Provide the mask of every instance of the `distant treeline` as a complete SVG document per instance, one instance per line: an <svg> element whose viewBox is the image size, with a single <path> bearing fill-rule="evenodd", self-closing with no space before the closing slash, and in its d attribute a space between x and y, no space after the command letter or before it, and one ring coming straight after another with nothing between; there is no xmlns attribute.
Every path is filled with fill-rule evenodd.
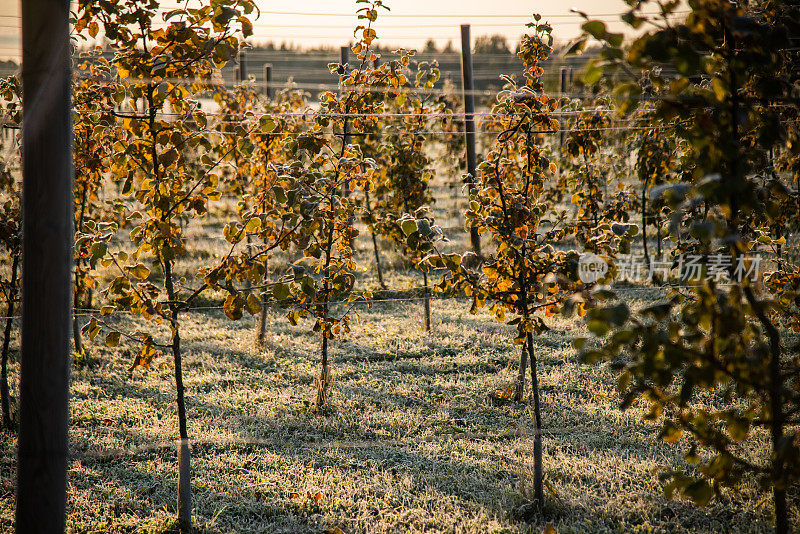
<svg viewBox="0 0 800 534"><path fill-rule="evenodd" d="M336 77L330 74L327 64L338 63L340 56L339 49L331 47L305 49L285 44L279 46L270 43L249 48L245 54L246 75L260 83L264 82L264 64L271 64L273 84L281 88L290 78L302 88L311 89L315 86L336 83ZM496 90L503 85L500 74L522 76L521 62L502 36L479 36L475 41L473 48L474 85L476 90ZM415 56L418 61L438 60L442 81L449 80L457 88L461 88L461 54L450 43L443 49L437 49L432 40ZM543 66L545 73L543 79L547 92L558 92L560 83L560 70L563 66L572 71L572 77L577 77L587 60L594 55L590 49L580 56L564 56L565 47L556 50ZM234 81L237 62L232 62L224 68L223 75L226 81ZM393 48L377 49L384 62L392 57ZM351 52L350 62L356 60Z"/></svg>
<svg viewBox="0 0 800 534"><path fill-rule="evenodd" d="M8 60L4 61L0 61L0 78L4 78L14 74L19 71L19 64L12 60Z"/></svg>
<svg viewBox="0 0 800 534"><path fill-rule="evenodd" d="M264 64L271 64L273 87L280 90L290 79L300 87L314 93L326 86L337 83L337 77L329 72L328 64L340 62L340 48L328 47L302 48L293 44L281 44L267 43L251 47L244 52L245 62L245 74L261 85L264 81ZM500 76L504 74L520 77L522 73L521 62L503 36L496 35L492 36L485 35L476 37L473 47L474 88L479 91L486 91L488 95L497 91L504 83ZM543 80L546 92L555 93L560 90L560 74L562 67L567 69L568 80L579 79L581 71L587 60L596 55L596 50L588 49L578 56L564 56L566 46L558 47L543 65L544 71ZM437 60L441 73L440 88L449 80L454 89L461 89L461 53L450 42L442 49L437 48L433 40L429 40L425 46L414 56L418 62ZM235 83L238 59L226 64L221 72L226 83ZM15 72L19 68L15 62L0 62L0 71L6 76ZM397 47L380 48L375 49L383 61L389 61ZM110 51L104 51L102 55L111 58ZM350 63L356 60L350 52ZM566 89L572 92L571 82Z"/></svg>

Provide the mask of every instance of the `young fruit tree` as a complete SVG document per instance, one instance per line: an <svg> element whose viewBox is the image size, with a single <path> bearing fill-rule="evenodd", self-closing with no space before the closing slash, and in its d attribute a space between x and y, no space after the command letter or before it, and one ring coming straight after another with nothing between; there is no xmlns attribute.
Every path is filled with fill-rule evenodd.
<svg viewBox="0 0 800 534"><path fill-rule="evenodd" d="M557 170L543 154L542 142L546 134L557 130L559 124L550 115L557 103L543 92L541 65L552 51L551 27L535 16L536 22L528 25L532 33L523 37L518 54L524 65L524 84L518 85L511 77L498 96L486 124L499 133L478 170L478 181L467 214L467 224L478 228L480 233L488 234L490 246L483 263L477 266L473 258L443 255L428 260L434 267L446 267L450 269L438 287L447 291L462 291L473 297L473 312L490 302L497 320L504 321L508 312L514 316L507 324L514 326L516 333L514 341L522 346L517 383L511 391L516 402L523 399L526 371L530 367L534 422L534 489L537 506L543 506L542 424L540 396L533 336L548 329L544 321L536 312L542 310L551 315L562 309L567 293L581 286L574 281L576 253L556 252L547 241L548 237L538 226L549 210L542 197L546 174ZM576 301L570 306L582 310L583 304Z"/></svg>
<svg viewBox="0 0 800 534"><path fill-rule="evenodd" d="M90 261L93 246L97 251L107 246L120 222L119 213L124 213L125 208L119 200L109 201L103 199L103 189L109 185L108 158L113 150L111 145L116 138L108 132L113 130L117 119L114 115L117 94L114 85L105 83L110 73L109 64L93 62L90 54L88 58L77 67L73 86L74 124L74 142L73 159L75 172L74 183L75 242L74 259L73 324L73 339L75 353L82 354L84 350L81 334L81 316L84 311L93 308L93 295L99 283L96 271L98 257Z"/></svg>
<svg viewBox="0 0 800 534"><path fill-rule="evenodd" d="M181 314L201 290L185 295L175 263L187 252L181 222L181 216L202 217L209 210L209 203L220 199L219 178L215 171L225 155L217 156L205 130L207 120L193 96L214 90L214 75L239 47L239 35L248 36L253 29L246 15L256 7L248 0L214 0L199 7L187 5L165 12L154 0L79 2L74 25L76 34L94 38L101 32L114 52L112 58L98 61L117 76L105 82L113 86L110 91L121 110L107 110L121 121L118 127L105 129L114 138L107 168L114 177L123 182L122 192L133 206L124 216L133 227L130 233L130 250L111 250L105 243L92 246L90 260L113 268L117 274L103 292L110 303L101 310L106 314L123 310L168 328L170 340L158 342L153 332L124 333L125 337L141 345L132 367L149 365L159 347L170 352L173 360L179 436L178 525L183 533L191 530L190 454L182 369ZM99 334L103 318L94 318L83 328L92 337ZM113 330L105 338L109 347L118 344L123 333Z"/></svg>
<svg viewBox="0 0 800 534"><path fill-rule="evenodd" d="M796 267L783 260L769 263L763 257L780 239L775 230L790 199L784 179L763 181L757 167L770 161L770 153L791 138L787 131L797 115L796 86L796 57L791 38L800 23L800 9L778 2L746 6L731 1L693 2L685 19L677 24L672 16L679 3L658 4L663 10L651 27L643 10L652 2L635 2L624 20L642 33L625 50L600 20L587 22L582 28L604 44L601 60L588 69L620 67L634 79L620 82L615 91L635 108L642 92L639 73L650 72L649 81L665 93L655 104L655 118L671 128L686 147L686 167L692 170L688 182L665 186L663 193L671 213L671 233L679 238L678 278L688 289L674 292L669 300L632 314L624 302L591 309L589 327L598 340L577 343L587 361L610 360L619 370L624 409L637 402L647 407L646 419L663 421L659 438L671 444L683 439L688 469L671 468L662 474L668 497L678 492L703 505L751 477L772 494L776 532L785 533L800 519L787 501L800 480L800 358L788 349L791 342L782 326L797 305ZM700 269L688 271L689 259L699 259ZM703 216L690 217L700 205Z"/></svg>
<svg viewBox="0 0 800 534"><path fill-rule="evenodd" d="M9 357L14 318L19 300L22 250L21 229L21 182L15 178L19 170L19 154L16 144L16 136L4 136L4 143L0 148L3 152L0 161L0 246L4 252L3 259L3 276L0 276L0 290L3 296L5 313L2 344L2 353L0 353L0 404L2 408L2 427L10 431L14 426L11 414L11 399L8 375ZM21 121L21 87L18 79L13 76L0 81L0 106L7 121L2 127L16 133Z"/></svg>
<svg viewBox="0 0 800 534"><path fill-rule="evenodd" d="M331 71L339 75L340 90L324 92L320 97L320 109L312 115L308 130L286 142L287 150L295 155L295 161L286 166L289 174L306 184L311 194L302 208L305 219L299 231L305 235L301 247L304 258L292 265L292 280L290 284L278 284L274 288L276 298L293 297L298 305L288 314L291 322L296 323L299 317L311 315L315 319L313 329L321 336L321 367L317 385L316 408L323 411L329 405L331 384L329 340L350 331L353 302L360 298L371 298L370 292L359 293L354 290L356 266L353 259L353 241L359 232L353 226L354 214L360 205L356 193L367 191L377 171L377 163L365 155L356 139L375 132L388 99L404 98L407 88L408 55L401 52L399 56L376 67L372 65L377 57L373 50L376 33L372 26L378 15L378 9L385 8L381 1L370 2L359 0L358 4L366 4L358 10L358 19L366 22L356 27L357 43L351 48L356 57L356 66L330 64Z"/></svg>
<svg viewBox="0 0 800 534"><path fill-rule="evenodd" d="M429 251L427 247L417 248L413 244L428 242L409 237L409 232L405 232L400 222L410 217L420 218L422 226L434 224L426 208L434 202L429 187L434 172L432 160L426 152L426 139L425 131L429 126L428 117L443 113L445 103L431 101L430 93L424 96L423 92L433 89L440 75L436 61L415 64L416 70L413 83L410 79L400 86L402 92L395 98L389 99L385 107L388 116L399 118L388 122L381 130L380 143L375 155L378 168L364 193L365 207L362 218L373 234L373 244L379 275L381 271L379 255L375 235L379 235L387 239L417 266L421 268L423 276L423 293L425 314L424 325L426 331L430 330L430 308L428 270L420 261ZM401 51L398 58L401 65L410 67L414 51ZM390 73L393 64L388 62L385 75Z"/></svg>

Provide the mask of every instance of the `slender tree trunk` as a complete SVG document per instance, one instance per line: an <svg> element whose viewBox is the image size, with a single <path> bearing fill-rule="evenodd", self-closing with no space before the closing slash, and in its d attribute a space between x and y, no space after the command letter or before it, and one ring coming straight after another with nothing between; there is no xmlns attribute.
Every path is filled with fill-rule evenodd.
<svg viewBox="0 0 800 534"><path fill-rule="evenodd" d="M427 272L423 271L424 300L424 327L426 332L431 330L431 316L430 297Z"/></svg>
<svg viewBox="0 0 800 534"><path fill-rule="evenodd" d="M330 376L328 361L328 338L324 328L323 329L322 333L321 348L322 360L317 392L316 406L318 410L324 409L328 403L329 384ZM327 304L323 305L327 308Z"/></svg>
<svg viewBox="0 0 800 534"><path fill-rule="evenodd" d="M746 285L744 289L745 296L768 335L770 343L769 382L768 392L771 416L770 430L773 453L773 493L775 517L775 530L777 534L789 533L788 515L785 489L779 481L784 478L784 462L780 451L783 439L784 416L782 394L783 385L780 366L780 334L765 313L762 303L757 300L750 286ZM735 41L726 21L724 28L728 54L728 65L730 76L731 134L738 148L739 140L738 122L739 108L738 87L735 69L731 67L735 53ZM737 191L732 188L729 200L730 215L728 220L729 232L744 234L747 229L739 228L737 222L739 206ZM739 179L740 171L736 156L731 161L731 177L735 180ZM735 247L731 252L734 261L736 257Z"/></svg>
<svg viewBox="0 0 800 534"><path fill-rule="evenodd" d="M262 299L262 309L259 318L258 331L257 329L256 342L257 346L263 346L265 341L266 331L267 300L266 286L262 291L261 301ZM268 260L265 260L265 270L263 280L265 287L269 279L268 272Z"/></svg>
<svg viewBox="0 0 800 534"><path fill-rule="evenodd" d="M648 251L647 234L647 199L646 194L648 181L645 177L643 184L641 197L642 221L642 239L644 259L649 273L651 270L651 264Z"/></svg>
<svg viewBox="0 0 800 534"><path fill-rule="evenodd" d="M192 533L191 516L191 472L190 468L191 456L188 438L180 438L178 442L179 481L178 490L178 517L179 531L183 534Z"/></svg>
<svg viewBox="0 0 800 534"><path fill-rule="evenodd" d="M246 237L246 248L248 256L251 255L252 247L252 240L249 234ZM245 278L244 283L244 287L246 294L250 295L252 285L249 278Z"/></svg>
<svg viewBox="0 0 800 534"><path fill-rule="evenodd" d="M519 366L516 390L514 398L515 402L520 402L523 400L527 363L526 341L524 341L521 347Z"/></svg>
<svg viewBox="0 0 800 534"><path fill-rule="evenodd" d="M259 320L257 336L256 341L257 346L263 347L265 343L266 331L266 317L267 309L266 311L267 301L266 296L262 294L262 308L261 312L259 316Z"/></svg>
<svg viewBox="0 0 800 534"><path fill-rule="evenodd" d="M531 332L527 333L527 343L530 362L531 386L534 404L534 486L535 496L538 506L544 505L543 482L542 433L542 426L540 406L540 396L538 382L536 357L533 348L533 340Z"/></svg>
<svg viewBox="0 0 800 534"><path fill-rule="evenodd" d="M784 534L789 532L788 512L786 498L786 490L780 482L784 477L784 460L781 453L784 430L785 419L782 390L784 386L780 368L781 350L781 342L780 335L776 327L769 319L764 311L763 304L756 299L751 287L745 285L744 292L747 300L768 336L770 345L769 378L768 395L771 415L769 428L771 437L772 455L773 496L775 515L775 534Z"/></svg>
<svg viewBox="0 0 800 534"><path fill-rule="evenodd" d="M657 215L655 217L656 234L657 240L656 244L657 246L657 257L660 259L662 255L662 249L661 226L661 222Z"/></svg>
<svg viewBox="0 0 800 534"><path fill-rule="evenodd" d="M80 279L82 272L82 264L80 254L75 260L75 278L73 300L73 336L74 348L77 353L83 353L80 319L77 312L80 306L81 283ZM82 232L88 194L87 185L84 183L82 187L81 196L81 202L79 211L79 215L76 227L78 232Z"/></svg>
<svg viewBox="0 0 800 534"><path fill-rule="evenodd" d="M326 258L324 270L325 276L323 283L323 292L322 317L323 323L321 331L321 366L317 392L316 405L317 410L322 410L327 407L329 400L328 396L330 375L328 360L328 337L327 332L329 312L329 297L330 287L328 279L328 269L330 265L335 233L336 223L334 214L334 219L330 221L331 226L328 233L327 245L325 250ZM333 206L333 198L329 203Z"/></svg>
<svg viewBox="0 0 800 534"><path fill-rule="evenodd" d="M78 315L78 314L74 312L73 317L72 325L73 333L74 349L76 353L83 353L83 348L81 334L81 326ZM75 310L77 312L79 307L79 300L78 295L77 288L74 289L76 290L73 302L73 307Z"/></svg>
<svg viewBox="0 0 800 534"><path fill-rule="evenodd" d="M329 285L327 279L323 282L323 326L321 330L322 337L321 342L321 365L320 374L318 382L316 405L317 410L322 410L327 407L329 400L329 387L330 375L328 359L328 344L327 325L329 309L328 299L329 297ZM326 270L329 263L330 253L328 251L328 258L326 261Z"/></svg>
<svg viewBox="0 0 800 534"><path fill-rule="evenodd" d="M184 395L184 388L182 378L182 360L180 346L179 332L176 327L172 347L175 370L175 376L177 395L176 399L179 425L179 458L178 513L178 522L181 533L190 533L192 529L191 520L191 510L192 506L191 489L190 453L186 417Z"/></svg>
<svg viewBox="0 0 800 534"><path fill-rule="evenodd" d="M382 289L388 289L384 281L380 254L377 242L376 234L374 230L371 230L371 238L372 240L379 284ZM369 215L372 216L372 212L370 202L369 193L365 191L365 198L366 208Z"/></svg>
<svg viewBox="0 0 800 534"><path fill-rule="evenodd" d="M471 46L470 25L461 25L461 63L463 98L465 110L464 118L465 132L465 139L467 171L469 175L468 190L470 196L477 191L476 182L478 177L477 170L477 158L474 116L475 112L474 105L474 93L473 64ZM477 226L470 226L470 240L473 251L478 258L482 258L480 236Z"/></svg>
<svg viewBox="0 0 800 534"><path fill-rule="evenodd" d="M380 254L377 242L377 238L375 232L372 230L371 235L376 265L378 281L381 288L383 289L387 289L387 287L384 280Z"/></svg>
<svg viewBox="0 0 800 534"><path fill-rule="evenodd" d="M20 254L15 254L13 258L7 306L7 317L4 332L2 351L2 355L0 361L0 401L2 404L2 418L4 428L11 430L13 425L10 413L10 396L7 369L9 353L9 348L15 308L17 277Z"/></svg>
<svg viewBox="0 0 800 534"><path fill-rule="evenodd" d="M178 524L181 534L190 533L192 529L191 520L191 482L190 463L191 455L189 445L182 373L182 359L180 343L179 317L172 277L172 266L171 261L167 260L163 262L165 274L165 284L170 301L172 330L172 336L171 349L173 353L177 411L179 428L178 460L179 464L178 487Z"/></svg>
<svg viewBox="0 0 800 534"><path fill-rule="evenodd" d="M336 191L334 188L328 200L330 208L331 218L328 222L330 226L327 233L327 239L325 247L325 263L322 271L324 275L322 295L323 295L322 311L321 368L318 383L316 406L317 410L322 410L328 406L329 398L330 373L328 362L328 339L327 330L328 324L330 287L328 277L328 271L331 262L336 228L336 216L335 205ZM344 127L345 134L343 137L340 158L344 157L350 138L348 121L345 116ZM348 198L350 194L349 182L345 181L342 188L342 194L344 198ZM347 63L346 59L347 47L341 47L342 59L340 64L344 65ZM352 212L348 218L347 229L352 228L353 220ZM349 240L352 255L353 253L353 240ZM349 106L345 106L345 115L349 112ZM337 169L337 181L341 173Z"/></svg>

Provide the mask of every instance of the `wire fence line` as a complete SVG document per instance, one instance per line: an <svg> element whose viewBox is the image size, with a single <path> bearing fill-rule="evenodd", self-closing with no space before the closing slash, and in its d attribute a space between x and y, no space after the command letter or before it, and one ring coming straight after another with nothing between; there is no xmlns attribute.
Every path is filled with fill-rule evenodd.
<svg viewBox="0 0 800 534"><path fill-rule="evenodd" d="M382 118L386 117L439 118L450 118L459 119L465 113L450 113L427 111L423 111L416 113L379 112L375 113L353 113L323 112L310 109L306 112L267 112L249 115L244 112L237 111L223 112L204 112L203 115L207 117L221 117L240 116L244 118L249 116L254 118L265 117L305 117L316 116L332 118L375 117ZM579 116L583 114L600 113L616 113L615 109L594 109L590 108L585 110L555 111L544 111L540 113L549 116ZM158 112L155 117L186 117L188 113ZM492 112L475 112L468 115L475 117L495 117ZM97 111L74 109L73 112L82 115L96 115ZM643 120L652 120L643 116L642 118L609 119L629 122ZM514 116L519 117L528 115L528 113L504 113L504 116ZM221 123L236 121L238 119L230 119ZM144 119L149 117L145 115L140 116Z"/></svg>
<svg viewBox="0 0 800 534"><path fill-rule="evenodd" d="M476 19L497 19L499 18L532 20L532 14L495 14L484 13L467 14L421 13L414 14L404 13L391 13L383 14L383 19L410 18L416 19L425 18ZM338 17L357 18L357 13L315 12L258 10L261 15L296 16L327 17ZM606 18L611 17L613 21L617 21L626 13L622 12L607 12L605 13L587 13L590 18ZM576 12L570 13L540 14L541 18L582 18L582 15ZM164 14L174 9L183 9L183 5L160 6L158 12ZM0 14L0 18L21 20L21 15L11 14ZM690 10L676 10L671 13L677 16L688 14ZM315 24L308 24L307 27L319 27ZM655 13L643 13L643 15L659 15Z"/></svg>
<svg viewBox="0 0 800 534"><path fill-rule="evenodd" d="M409 293L418 293L414 296L392 297L367 297L360 295L354 300L306 301L300 301L288 299L283 301L260 301L263 308L284 309L318 306L325 304L333 306L366 306L370 307L377 304L394 303L417 303L427 301L456 301L465 303L474 299L470 296L459 294L444 294L437 291L435 285L427 287L421 286L406 288L368 291L372 293L387 292L396 294ZM644 286L624 285L601 287L615 291L649 293L658 291L685 290L694 289L697 285L679 284L671 284ZM73 317L96 317L137 316L141 314L127 310L116 310L104 313L99 309L73 308L72 313ZM182 309L183 313L218 311L225 310L225 305L207 305L205 306L188 306ZM17 320L22 318L21 313L10 316L0 316L0 320ZM417 294L426 290L431 292L427 296ZM251 291L255 292L254 288L241 290L245 292ZM354 294L366 292L362 291Z"/></svg>

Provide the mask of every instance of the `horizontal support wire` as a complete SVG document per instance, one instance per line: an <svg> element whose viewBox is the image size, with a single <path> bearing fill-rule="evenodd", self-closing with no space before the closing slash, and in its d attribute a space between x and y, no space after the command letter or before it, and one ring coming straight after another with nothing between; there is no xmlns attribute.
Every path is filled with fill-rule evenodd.
<svg viewBox="0 0 800 534"><path fill-rule="evenodd" d="M430 285L427 289L431 292L429 296L420 295L401 297L359 298L353 301L341 300L328 301L327 305L368 306L385 303L410 302L421 302L426 300L437 301L469 301L472 297L464 295L445 295L436 291ZM660 286L624 286L612 288L611 291L640 292L647 292L659 290L687 290L698 287L697 285L675 284L667 284ZM125 310L117 310L104 314L99 310L89 310L85 308L74 308L72 313L73 317L90 317L139 316L140 314ZM268 302L261 302L262 306L274 309L289 309L322 305L325 301L270 301ZM224 310L226 306L220 305L213 306L192 306L181 309L181 313L186 313ZM379 290L373 290L373 294L381 292L390 293L397 293L420 292L425 290L424 286L410 288ZM21 319L23 315L14 315L12 316L0 316L0 320ZM255 289L251 287L249 291Z"/></svg>

